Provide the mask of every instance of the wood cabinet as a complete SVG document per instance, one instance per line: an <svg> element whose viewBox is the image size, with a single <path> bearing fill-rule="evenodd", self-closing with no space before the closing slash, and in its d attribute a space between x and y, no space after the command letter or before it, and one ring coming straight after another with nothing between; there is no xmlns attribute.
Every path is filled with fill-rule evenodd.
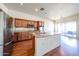
<svg viewBox="0 0 79 59"><path fill-rule="evenodd" d="M23 20L21 20L21 23L22 27L27 27L27 21Z"/></svg>
<svg viewBox="0 0 79 59"><path fill-rule="evenodd" d="M35 21L34 23L35 29L37 26L37 21Z"/></svg>
<svg viewBox="0 0 79 59"><path fill-rule="evenodd" d="M28 32L22 32L22 36L21 34L22 38L22 40L27 40L32 39L32 35Z"/></svg>
<svg viewBox="0 0 79 59"><path fill-rule="evenodd" d="M17 32L17 41L21 41L22 39L22 33L21 32Z"/></svg>
<svg viewBox="0 0 79 59"><path fill-rule="evenodd" d="M22 27L22 22L21 24L22 20L16 19L15 22L15 26L18 27Z"/></svg>
<svg viewBox="0 0 79 59"><path fill-rule="evenodd" d="M15 32L13 36L13 42L16 42L24 40L30 40L34 37L33 36L30 32Z"/></svg>
<svg viewBox="0 0 79 59"><path fill-rule="evenodd" d="M14 32L13 37L13 42L16 42L18 39L18 33L16 32Z"/></svg>
<svg viewBox="0 0 79 59"><path fill-rule="evenodd" d="M34 27L35 31L39 31L40 27L44 27L44 22L42 21L35 21L22 19L14 18L15 20L15 27L24 28L29 28Z"/></svg>

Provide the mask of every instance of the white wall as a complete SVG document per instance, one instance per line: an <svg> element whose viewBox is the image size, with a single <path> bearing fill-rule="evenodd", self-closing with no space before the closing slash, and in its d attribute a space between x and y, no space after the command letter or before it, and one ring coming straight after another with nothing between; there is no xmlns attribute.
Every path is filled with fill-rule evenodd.
<svg viewBox="0 0 79 59"><path fill-rule="evenodd" d="M77 39L79 39L79 15L77 16L76 25L77 35Z"/></svg>
<svg viewBox="0 0 79 59"><path fill-rule="evenodd" d="M50 20L46 20L44 23L44 31L48 33L49 34L54 34L54 25L53 21Z"/></svg>
<svg viewBox="0 0 79 59"><path fill-rule="evenodd" d="M4 25L3 18L3 12L0 12L0 55L3 55L3 38L4 40L3 33L3 29Z"/></svg>
<svg viewBox="0 0 79 59"><path fill-rule="evenodd" d="M55 21L58 23L63 23L67 22L76 21L77 19L77 17L79 14L75 14L67 17L64 17L59 20Z"/></svg>

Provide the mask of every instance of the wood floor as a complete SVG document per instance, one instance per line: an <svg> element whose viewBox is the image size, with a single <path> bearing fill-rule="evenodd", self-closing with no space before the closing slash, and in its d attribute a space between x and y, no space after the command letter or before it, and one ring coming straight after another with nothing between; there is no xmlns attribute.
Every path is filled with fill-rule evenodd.
<svg viewBox="0 0 79 59"><path fill-rule="evenodd" d="M78 39L71 38L63 36L61 36L61 45L55 49L51 51L44 55L45 56L79 56L79 43Z"/></svg>
<svg viewBox="0 0 79 59"><path fill-rule="evenodd" d="M33 45L32 47L33 43L32 45L32 40L27 40L29 41L24 41L18 42L13 44L13 47L12 54L10 55L15 56L33 56Z"/></svg>

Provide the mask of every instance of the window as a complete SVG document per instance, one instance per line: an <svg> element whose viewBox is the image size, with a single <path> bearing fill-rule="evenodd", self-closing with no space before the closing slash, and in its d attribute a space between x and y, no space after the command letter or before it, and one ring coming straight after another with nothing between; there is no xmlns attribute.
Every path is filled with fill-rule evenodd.
<svg viewBox="0 0 79 59"><path fill-rule="evenodd" d="M76 37L76 21L72 21L72 22L60 23L56 24L56 32L59 33L60 33L73 36L74 37Z"/></svg>

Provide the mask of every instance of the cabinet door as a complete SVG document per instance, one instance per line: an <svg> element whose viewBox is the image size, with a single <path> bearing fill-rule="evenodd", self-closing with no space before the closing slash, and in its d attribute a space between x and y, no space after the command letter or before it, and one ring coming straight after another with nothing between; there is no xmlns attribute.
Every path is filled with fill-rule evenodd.
<svg viewBox="0 0 79 59"><path fill-rule="evenodd" d="M35 29L37 26L37 22L34 22Z"/></svg>
<svg viewBox="0 0 79 59"><path fill-rule="evenodd" d="M26 40L27 38L27 33L26 32L22 32L22 40Z"/></svg>
<svg viewBox="0 0 79 59"><path fill-rule="evenodd" d="M22 20L17 20L16 18L15 23L16 28L17 27L21 27L22 26L21 21Z"/></svg>
<svg viewBox="0 0 79 59"><path fill-rule="evenodd" d="M31 38L28 36L30 36L28 32L22 32L22 40L27 40Z"/></svg>
<svg viewBox="0 0 79 59"><path fill-rule="evenodd" d="M16 33L18 32L14 33L13 38L13 42L16 42L18 39L18 33Z"/></svg>
<svg viewBox="0 0 79 59"><path fill-rule="evenodd" d="M26 27L27 25L26 26L26 21L24 20L20 21L22 22L22 27Z"/></svg>
<svg viewBox="0 0 79 59"><path fill-rule="evenodd" d="M18 32L18 41L22 40L22 32Z"/></svg>

